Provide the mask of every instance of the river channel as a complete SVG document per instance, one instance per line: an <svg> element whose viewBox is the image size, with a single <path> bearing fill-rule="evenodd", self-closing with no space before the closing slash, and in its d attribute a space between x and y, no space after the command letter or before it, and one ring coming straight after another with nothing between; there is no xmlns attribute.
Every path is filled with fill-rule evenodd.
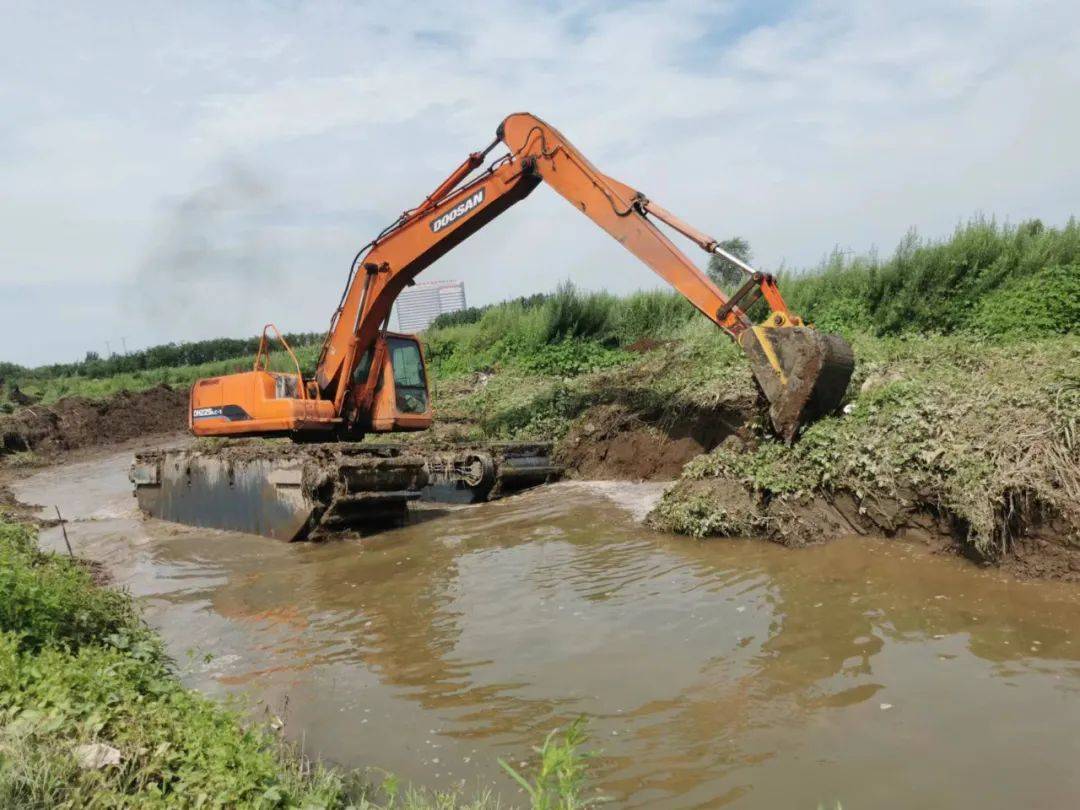
<svg viewBox="0 0 1080 810"><path fill-rule="evenodd" d="M139 598L148 621L163 635L187 683L214 695L245 694L255 711L276 715L307 752L351 768L376 766L427 787L494 788L511 804L522 799L496 761L523 762L549 730L583 714L589 719L596 786L619 807L858 808L1063 808L1080 802L1080 587L1057 583L1022 582L900 541L851 537L796 551L763 542L696 540L654 533L640 519L658 490L655 485L564 483L488 504L421 510L411 525L368 538L293 545L246 535L186 528L139 518L126 476L129 451L42 470L12 487L21 500L62 510L76 552L106 563L116 583ZM63 548L57 528L42 533L44 547Z"/></svg>

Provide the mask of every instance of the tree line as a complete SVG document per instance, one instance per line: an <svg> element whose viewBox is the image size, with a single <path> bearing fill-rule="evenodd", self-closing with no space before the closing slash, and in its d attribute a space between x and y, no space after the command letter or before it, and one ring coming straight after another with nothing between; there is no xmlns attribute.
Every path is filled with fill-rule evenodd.
<svg viewBox="0 0 1080 810"><path fill-rule="evenodd" d="M258 350L259 337L245 338L219 338L207 340L162 344L131 352L103 357L94 351L88 351L83 360L69 363L58 363L29 368L8 362L0 362L0 378L44 379L62 377L104 378L120 374L159 368L195 365L253 355ZM294 348L321 343L325 335L321 332L285 333L285 340Z"/></svg>

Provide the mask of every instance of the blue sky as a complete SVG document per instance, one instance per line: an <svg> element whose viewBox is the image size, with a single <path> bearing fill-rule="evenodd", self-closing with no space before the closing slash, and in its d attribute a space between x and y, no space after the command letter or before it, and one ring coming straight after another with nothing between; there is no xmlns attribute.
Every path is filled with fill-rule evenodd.
<svg viewBox="0 0 1080 810"><path fill-rule="evenodd" d="M505 114L527 109L556 125L599 166L715 236L743 235L766 268L813 265L834 247L889 252L908 228L938 237L977 212L1013 221L1033 216L1058 224L1078 210L1080 117L1080 5L1072 2L832 2L724 3L444 2L435 3L196 3L0 4L0 189L0 358L29 364L75 359L125 338L130 349L164 341L256 333L269 320L288 330L324 329L354 251L400 211L419 201L468 152L487 143ZM625 292L658 285L656 278L560 199L542 189L425 272L425 279L461 278L474 304L550 289L567 278L587 288Z"/></svg>

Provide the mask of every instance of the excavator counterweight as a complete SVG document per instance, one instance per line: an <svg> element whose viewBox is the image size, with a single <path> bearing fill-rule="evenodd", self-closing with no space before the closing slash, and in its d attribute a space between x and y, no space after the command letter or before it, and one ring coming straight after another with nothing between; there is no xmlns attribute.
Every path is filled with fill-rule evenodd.
<svg viewBox="0 0 1080 810"><path fill-rule="evenodd" d="M820 334L788 309L773 276L759 272L725 250L716 240L676 217L639 191L598 171L559 131L529 113L515 113L499 124L494 142L472 154L415 207L404 212L356 255L312 376L305 376L289 346L276 335L292 359L294 372L271 372L266 329L252 371L197 381L191 392L190 427L195 436L279 436L307 442L354 440L366 434L425 430L433 421L423 351L416 336L387 332L391 309L399 294L421 271L542 185L547 185L659 275L742 347L766 401L773 429L784 441L794 441L801 426L839 407L854 368L851 348L840 336ZM366 504L406 503L432 477L445 486L467 488L471 497L510 488L508 481L536 483L558 474L545 455L462 448L426 462L423 475L409 473L409 464L401 460L376 464L412 481L406 490L373 486L370 497L362 491L367 474L357 476L356 456L337 458L321 487L310 488L309 453L266 464L244 452L233 461L210 460L191 450L182 458L148 458L133 467L132 478L152 513L196 523L257 530L273 522L251 514L226 526L197 514L204 503L219 503L214 512L227 513L228 490L242 480L250 510L279 510L282 529L263 533L314 537L328 525L339 526L364 517ZM715 285L658 227L658 222L690 240L707 253L724 257L744 273L744 283L730 296ZM754 323L746 312L761 298L771 313L762 323ZM501 144L508 150L481 170L485 158Z"/></svg>

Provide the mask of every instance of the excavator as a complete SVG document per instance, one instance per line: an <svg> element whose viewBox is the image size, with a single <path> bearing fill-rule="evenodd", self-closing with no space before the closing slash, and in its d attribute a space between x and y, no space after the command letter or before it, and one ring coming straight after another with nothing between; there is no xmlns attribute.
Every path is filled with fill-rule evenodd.
<svg viewBox="0 0 1080 810"><path fill-rule="evenodd" d="M271 323L265 327L252 370L197 381L191 389L190 429L196 437L290 437L288 443L218 443L209 448L138 455L130 473L142 509L150 514L185 523L237 529L293 539L313 537L372 518L403 515L403 505L434 476L484 493L547 479L555 471L537 448L512 447L423 458L404 450L358 442L366 434L425 430L433 419L423 350L417 336L388 331L390 311L399 294L427 267L545 183L669 283L741 347L768 407L768 417L777 436L790 443L803 425L838 408L855 365L850 346L839 336L819 333L787 308L774 276L758 271L639 191L601 172L555 128L529 113L515 113L500 122L493 142L470 155L417 206L406 211L356 254L312 376L305 377L292 350ZM741 269L745 281L728 297L658 228L658 223ZM277 340L293 362L291 372L272 371L269 362L272 338ZM764 321L753 323L746 311L761 298L770 310ZM507 151L480 168L501 143Z"/></svg>

